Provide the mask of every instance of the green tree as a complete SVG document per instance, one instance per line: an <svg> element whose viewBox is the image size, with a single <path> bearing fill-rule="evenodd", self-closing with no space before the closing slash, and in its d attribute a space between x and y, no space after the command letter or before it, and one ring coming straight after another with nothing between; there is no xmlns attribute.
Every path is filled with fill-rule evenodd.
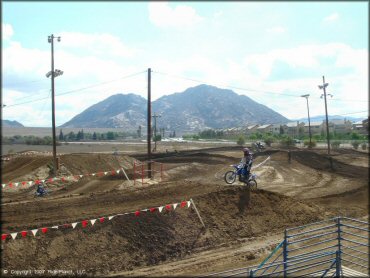
<svg viewBox="0 0 370 278"><path fill-rule="evenodd" d="M97 140L97 136L96 132L94 132L92 138L93 140Z"/></svg>
<svg viewBox="0 0 370 278"><path fill-rule="evenodd" d="M61 128L59 136L59 140L62 141L64 140L64 136L62 130Z"/></svg>
<svg viewBox="0 0 370 278"><path fill-rule="evenodd" d="M282 146L287 147L291 147L295 145L293 138L289 136L285 136L281 139L280 143Z"/></svg>
<svg viewBox="0 0 370 278"><path fill-rule="evenodd" d="M245 137L242 135L240 135L237 140L237 144L241 146L245 144Z"/></svg>
<svg viewBox="0 0 370 278"><path fill-rule="evenodd" d="M111 131L110 131L106 133L108 134L106 136L107 140L114 140L115 138L115 133Z"/></svg>

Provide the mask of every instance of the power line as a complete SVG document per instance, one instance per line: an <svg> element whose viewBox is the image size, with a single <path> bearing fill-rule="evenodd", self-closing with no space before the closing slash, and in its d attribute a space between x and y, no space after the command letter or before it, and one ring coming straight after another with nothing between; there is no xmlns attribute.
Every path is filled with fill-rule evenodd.
<svg viewBox="0 0 370 278"><path fill-rule="evenodd" d="M119 80L120 80L132 77L140 74L145 72L147 71L142 71L137 73L136 73L125 76L117 79L103 82L92 85L85 87L73 90L68 91L58 94L55 95L58 96L59 96L68 94L84 90L91 88L100 86L106 84L118 81ZM46 99L49 97L44 97L42 98L41 98L24 102L23 102L5 106L4 108L17 106L30 103L35 102Z"/></svg>
<svg viewBox="0 0 370 278"><path fill-rule="evenodd" d="M268 94L282 95L291 97L295 97L299 98L301 94L307 93L308 92L300 93L299 92L300 95L296 95L278 92L259 90L248 88L243 88L234 86L226 85L222 85L223 87L233 89L241 90L245 91L261 93ZM198 83L207 84L211 84L208 82L204 81L185 77L166 73L154 71L152 72L156 73L173 77L180 79L187 80ZM342 101L361 102L369 102L369 100L354 100L336 99L332 99L330 100L338 101Z"/></svg>

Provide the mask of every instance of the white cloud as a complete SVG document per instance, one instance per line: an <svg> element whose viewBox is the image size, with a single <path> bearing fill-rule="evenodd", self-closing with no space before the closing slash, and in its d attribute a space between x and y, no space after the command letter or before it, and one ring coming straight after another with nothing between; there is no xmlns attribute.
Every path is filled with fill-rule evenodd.
<svg viewBox="0 0 370 278"><path fill-rule="evenodd" d="M281 34L286 32L286 29L284 27L280 26L276 26L266 29L267 32L271 34Z"/></svg>
<svg viewBox="0 0 370 278"><path fill-rule="evenodd" d="M148 4L149 14L149 18L151 22L155 25L159 27L189 27L195 25L204 19L200 16L199 16L194 8L188 6L182 5L178 5L174 8L171 8L167 2L152 2Z"/></svg>
<svg viewBox="0 0 370 278"><path fill-rule="evenodd" d="M62 41L60 45L61 48L69 48L82 49L88 54L107 57L105 56L110 55L117 57L124 57L122 58L132 57L137 54L138 50L132 49L125 45L118 37L108 34L88 34L76 32L63 32L59 34Z"/></svg>
<svg viewBox="0 0 370 278"><path fill-rule="evenodd" d="M11 24L2 23L2 34L3 40L8 40L13 36L14 32Z"/></svg>
<svg viewBox="0 0 370 278"><path fill-rule="evenodd" d="M334 13L332 14L331 14L323 19L324 22L333 22L338 20L339 19L339 15L338 13Z"/></svg>

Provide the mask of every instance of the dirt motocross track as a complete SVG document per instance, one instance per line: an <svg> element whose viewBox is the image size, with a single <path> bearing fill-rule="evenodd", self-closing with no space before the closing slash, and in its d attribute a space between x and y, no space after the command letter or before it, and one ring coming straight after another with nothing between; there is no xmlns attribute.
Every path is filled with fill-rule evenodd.
<svg viewBox="0 0 370 278"><path fill-rule="evenodd" d="M350 150L341 150L332 154L332 166L324 151L311 151L295 149L291 151L291 162L287 150L269 150L255 154L255 166L270 157L264 164L251 170L258 175L258 190L250 190L241 184L227 185L223 180L223 174L234 164L240 162L240 147L220 147L220 148L153 154L153 160L163 163L165 169L161 182L159 173L154 174L154 183L142 185L138 180L135 185L128 182L123 174L100 177L86 177L73 181L54 183L46 186L52 191L46 198L35 198L33 194L36 188L6 187L2 189L2 234L68 223L187 201L192 198L204 222L206 230L202 225L193 206L168 210L160 212L123 215L94 225L61 228L23 238L19 235L14 241L10 236L2 242L2 275L16 276L9 271L30 270L37 277L35 270L61 270L57 275L128 276L198 275L259 263L282 238L282 232L287 228L339 215L359 218L368 217L368 154ZM61 156L61 173L66 176L125 168L129 179L133 177L133 161L145 160L144 154L134 154L130 156L105 154L67 154ZM50 178L48 164L52 163L52 157L32 155L28 157L15 157L3 164L2 173L2 183ZM49 277L51 272L43 274Z"/></svg>

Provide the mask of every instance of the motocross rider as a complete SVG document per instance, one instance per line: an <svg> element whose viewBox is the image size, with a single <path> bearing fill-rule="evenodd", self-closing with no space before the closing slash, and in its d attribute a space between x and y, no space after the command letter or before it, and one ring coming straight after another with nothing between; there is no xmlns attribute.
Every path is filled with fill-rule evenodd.
<svg viewBox="0 0 370 278"><path fill-rule="evenodd" d="M37 192L39 196L41 196L45 194L45 192L44 185L40 183L37 185L36 193Z"/></svg>
<svg viewBox="0 0 370 278"><path fill-rule="evenodd" d="M244 155L241 161L245 170L245 172L246 174L240 177L241 181L246 180L244 181L248 180L253 161L253 155L251 151L247 148L243 148L243 151Z"/></svg>

